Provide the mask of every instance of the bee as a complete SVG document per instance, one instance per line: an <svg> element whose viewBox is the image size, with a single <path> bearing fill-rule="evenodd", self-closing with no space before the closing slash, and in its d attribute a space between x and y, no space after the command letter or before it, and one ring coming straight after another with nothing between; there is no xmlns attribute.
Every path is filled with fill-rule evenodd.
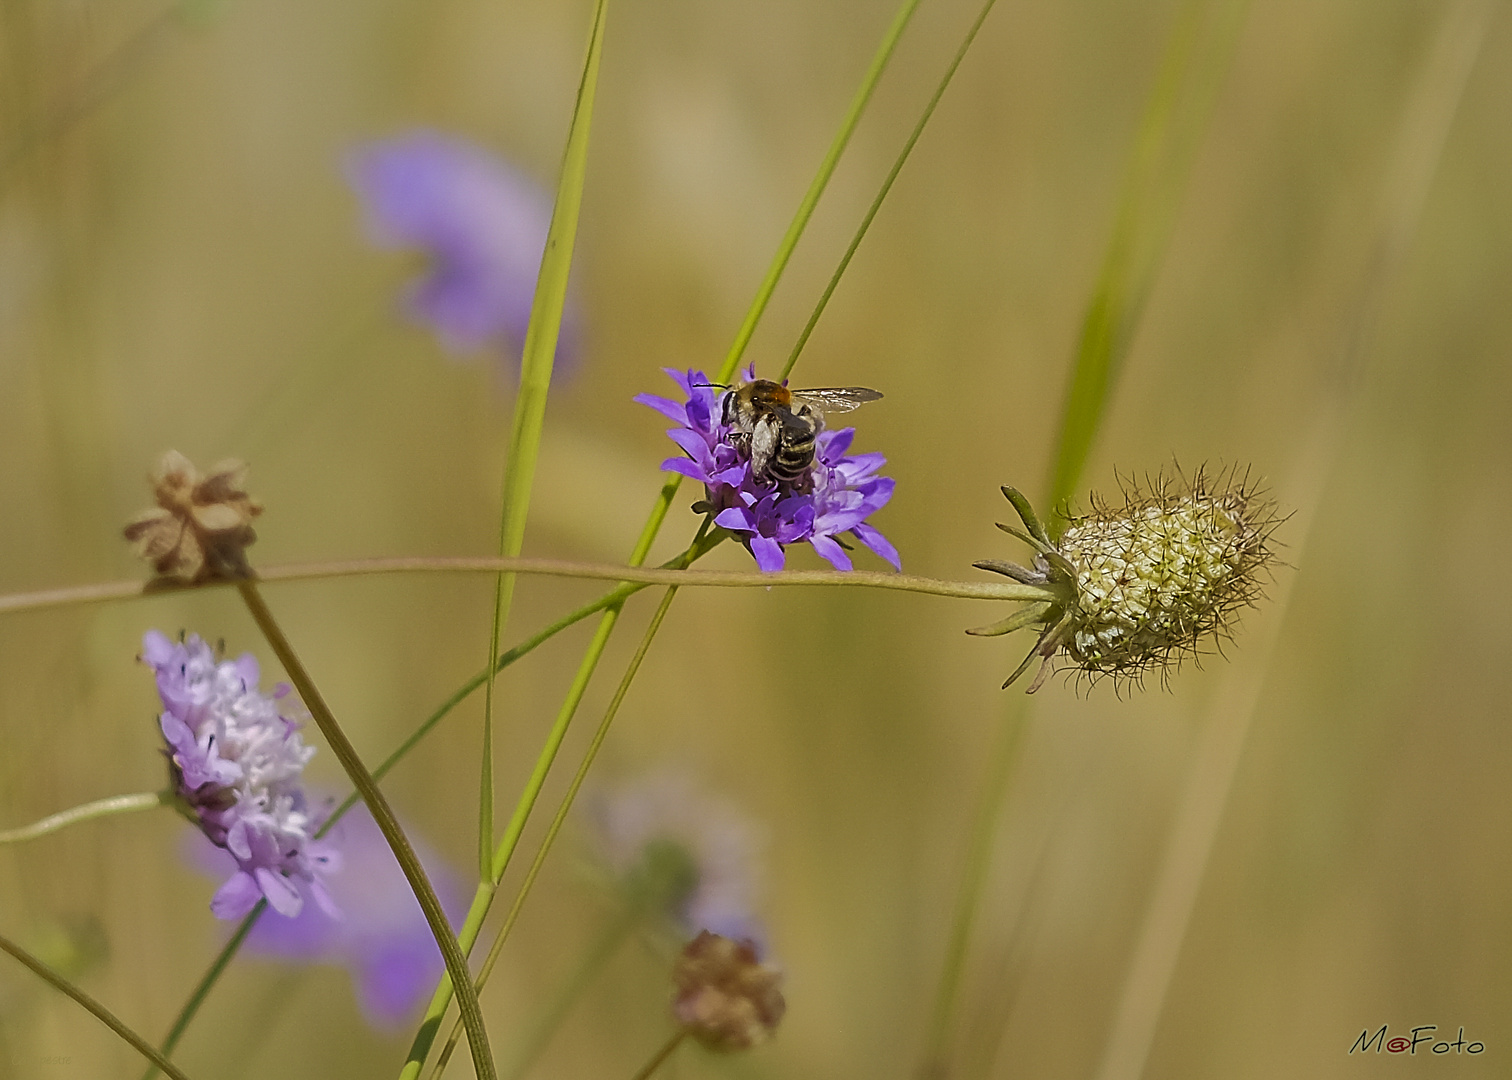
<svg viewBox="0 0 1512 1080"><path fill-rule="evenodd" d="M730 428L729 442L750 459L753 478L805 487L816 455L818 433L824 428L824 412L846 412L883 397L881 393L864 387L841 387L794 390L771 380L757 379L728 390L722 397L722 422Z"/></svg>

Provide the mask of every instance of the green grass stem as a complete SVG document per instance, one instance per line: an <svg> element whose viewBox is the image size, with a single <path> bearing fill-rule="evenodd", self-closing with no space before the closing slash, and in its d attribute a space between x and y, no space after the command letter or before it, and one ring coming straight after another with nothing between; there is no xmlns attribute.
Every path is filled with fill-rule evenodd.
<svg viewBox="0 0 1512 1080"><path fill-rule="evenodd" d="M997 0L986 0L904 144L853 236L778 376L781 381L787 379L850 263L900 173L991 10Z"/></svg>
<svg viewBox="0 0 1512 1080"><path fill-rule="evenodd" d="M107 797L61 811L27 825L9 830L0 831L0 845L32 840L75 824L104 817L173 805L174 797L171 792L163 791Z"/></svg>
<svg viewBox="0 0 1512 1080"><path fill-rule="evenodd" d="M517 922L526 900L562 827L594 761L606 738L612 723L677 593L677 587L671 587L665 592L615 692L520 886L508 912L493 941L475 983L480 992L490 975L512 930ZM438 1077L459 1038L461 1025L454 1024L432 1077Z"/></svg>
<svg viewBox="0 0 1512 1080"><path fill-rule="evenodd" d="M552 372L565 303L586 175L588 146L602 52L607 0L596 0L583 69L570 124L556 196L522 352L521 368L509 449L504 471L499 549L501 556L517 556L522 548ZM495 668L491 659L498 655L502 633L511 605L516 576L506 572L497 576L488 654L479 804L479 880L487 880L493 845L493 732Z"/></svg>
<svg viewBox="0 0 1512 1080"><path fill-rule="evenodd" d="M443 957L449 975L467 985L458 996L478 1080L494 1080L496 1076L481 1011L471 985L466 960L425 871L382 792L360 758L264 600L254 580L238 581L238 590L249 611L272 648L329 746L362 798L392 850L422 910Z"/></svg>
<svg viewBox="0 0 1512 1080"><path fill-rule="evenodd" d="M189 1080L184 1073L144 1039L100 1003L59 973L6 937L0 935L0 951L6 952L55 988L69 997L93 1015L162 1071L175 1080Z"/></svg>
<svg viewBox="0 0 1512 1080"><path fill-rule="evenodd" d="M1140 122L1104 258L1083 318L1082 328L1071 371L1049 479L1050 531L1058 536L1066 521L1062 510L1078 483L1161 261L1185 188L1188 174L1230 64L1249 0L1186 0L1177 16Z"/></svg>

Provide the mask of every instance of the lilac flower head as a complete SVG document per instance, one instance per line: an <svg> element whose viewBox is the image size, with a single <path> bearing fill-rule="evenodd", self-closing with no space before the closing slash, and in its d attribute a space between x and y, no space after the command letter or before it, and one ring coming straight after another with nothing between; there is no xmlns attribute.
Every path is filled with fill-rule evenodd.
<svg viewBox="0 0 1512 1080"><path fill-rule="evenodd" d="M730 427L722 422L720 396L702 371L664 369L684 394L682 402L646 393L634 399L659 411L679 425L667 433L686 455L665 460L661 467L703 482L717 524L741 537L763 572L783 569L787 544L807 542L839 571L853 568L845 546L836 538L846 533L899 569L900 559L894 546L865 519L891 500L894 480L876 474L886 462L881 453L848 455L855 429L821 430L813 467L801 486L753 476L751 459L730 440ZM753 380L754 368L742 373Z"/></svg>
<svg viewBox="0 0 1512 1080"><path fill-rule="evenodd" d="M403 1024L428 997L445 968L428 924L388 844L365 807L359 804L334 825L325 841L341 853L342 871L326 884L341 913L337 918L317 905L307 905L292 919L261 918L249 935L245 947L252 952L296 961L333 963L349 969L361 1009L371 1025L384 1030ZM459 926L466 902L459 878L406 826L407 833L452 923ZM200 841L190 857L211 874L222 870L229 855Z"/></svg>
<svg viewBox="0 0 1512 1080"><path fill-rule="evenodd" d="M610 869L635 900L652 904L670 917L685 938L707 930L735 940L752 941L758 949L765 936L751 910L756 878L756 842L750 824L731 807L700 794L686 778L674 773L657 773L637 783L625 784L599 793L589 805L598 845Z"/></svg>
<svg viewBox="0 0 1512 1080"><path fill-rule="evenodd" d="M433 258L430 270L410 287L405 303L413 317L435 329L444 347L456 354L504 342L517 351L523 344L552 212L551 200L538 186L501 159L469 142L424 129L366 145L350 154L346 175L366 207L369 232L379 246L421 248ZM558 357L572 354L573 319L569 310L563 321Z"/></svg>
<svg viewBox="0 0 1512 1080"><path fill-rule="evenodd" d="M258 692L259 666L250 653L235 660L220 660L197 634L175 643L155 630L144 636L142 660L154 669L163 707L158 724L168 745L171 782L207 837L232 855L237 869L212 898L211 909L218 918L241 918L263 897L278 914L292 917L301 911L307 894L332 915L338 912L324 885L322 876L338 868L339 858L331 847L311 840L313 824L299 776L316 750L303 744L294 710L281 707L278 700L289 692L283 685L270 697Z"/></svg>

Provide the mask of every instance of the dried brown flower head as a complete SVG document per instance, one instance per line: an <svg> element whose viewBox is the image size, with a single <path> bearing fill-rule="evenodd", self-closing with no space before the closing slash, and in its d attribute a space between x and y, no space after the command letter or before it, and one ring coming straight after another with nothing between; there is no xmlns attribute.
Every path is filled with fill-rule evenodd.
<svg viewBox="0 0 1512 1080"><path fill-rule="evenodd" d="M229 460L216 465L207 476L201 477L192 463L180 453L170 450L164 455L152 480L157 506L135 517L123 530L125 538L135 544L139 556L151 563L160 578L190 584L252 576L243 550L257 538L250 523L263 509L245 490L245 464Z"/></svg>
<svg viewBox="0 0 1512 1080"><path fill-rule="evenodd" d="M673 969L674 988L673 1013L683 1028L711 1050L730 1051L746 1049L768 1039L785 1013L785 1002L779 990L780 972L759 962L753 942L733 940L705 930L685 946Z"/></svg>

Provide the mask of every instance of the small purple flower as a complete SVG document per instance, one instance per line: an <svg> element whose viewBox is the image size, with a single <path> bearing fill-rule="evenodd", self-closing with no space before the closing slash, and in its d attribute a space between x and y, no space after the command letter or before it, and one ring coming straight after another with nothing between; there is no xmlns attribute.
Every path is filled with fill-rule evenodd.
<svg viewBox="0 0 1512 1080"><path fill-rule="evenodd" d="M365 807L358 805L336 823L324 841L341 853L342 871L326 884L341 913L338 918L316 905L307 905L292 919L261 918L247 938L246 948L252 952L296 961L334 963L349 969L363 1014L374 1028L387 1029L403 1024L428 997L445 968L427 922L389 846ZM406 831L453 925L459 925L466 901L459 879L407 826ZM223 869L226 854L200 842L190 857L211 874Z"/></svg>
<svg viewBox="0 0 1512 1080"><path fill-rule="evenodd" d="M168 746L171 783L207 837L232 855L237 869L212 898L211 911L221 919L240 918L263 897L281 915L292 917L302 911L307 893L321 908L334 915L338 912L322 881L324 875L339 868L339 856L330 846L311 840L313 824L299 776L316 750L303 744L293 709L281 711L278 700L289 694L288 686L278 686L271 698L258 692L259 666L251 654L221 662L197 634L176 643L154 630L144 636L142 660L153 668L164 709L158 723Z"/></svg>
<svg viewBox="0 0 1512 1080"><path fill-rule="evenodd" d="M409 288L405 303L413 317L435 329L444 347L455 353L504 344L516 351L523 345L552 211L551 200L539 186L496 156L465 140L424 129L366 145L350 154L346 175L366 207L369 233L380 246L421 248L433 258L429 271ZM558 349L558 359L571 355L575 321L570 309L564 317Z"/></svg>
<svg viewBox="0 0 1512 1080"><path fill-rule="evenodd" d="M602 857L627 891L643 902L649 900L669 916L686 938L706 930L737 940L749 940L759 947L765 937L751 908L756 879L756 842L751 824L730 806L701 794L679 773L657 773L643 779L602 791L587 804Z"/></svg>
<svg viewBox="0 0 1512 1080"><path fill-rule="evenodd" d="M703 482L717 524L741 537L763 572L783 569L786 545L806 541L839 571L853 568L845 547L836 537L846 532L898 569L902 568L896 548L865 519L890 501L895 481L876 474L886 461L881 453L847 455L855 429L822 430L817 439L817 453L806 491L771 479L754 479L750 459L730 443L730 428L721 422L719 396L702 371L664 369L684 394L683 402L646 393L633 399L659 411L679 425L667 433L687 456L668 458L661 467ZM743 374L753 380L753 368Z"/></svg>

